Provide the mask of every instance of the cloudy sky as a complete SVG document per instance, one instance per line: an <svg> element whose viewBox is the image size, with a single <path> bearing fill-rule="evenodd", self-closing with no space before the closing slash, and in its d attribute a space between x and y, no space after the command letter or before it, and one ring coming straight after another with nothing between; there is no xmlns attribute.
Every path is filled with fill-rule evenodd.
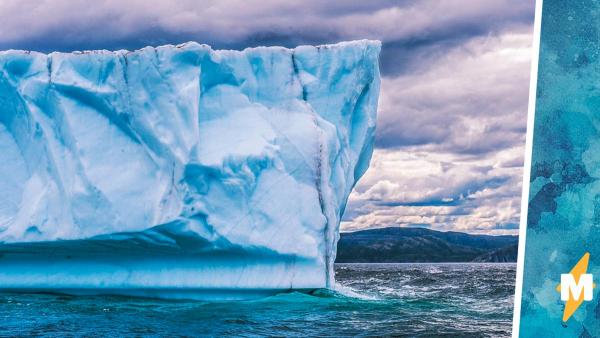
<svg viewBox="0 0 600 338"><path fill-rule="evenodd" d="M131 0L97 0L92 7L87 0L0 0L0 49L27 49L40 51L98 49L134 49L146 46L194 40L218 48L243 48L248 46L318 44L365 38L382 40L383 44L381 59L382 82L376 147L371 166L351 196L342 227L346 231L372 227L395 226L423 226L435 229L497 234L517 232L519 214L534 10L534 0L488 0L322 1L254 1L232 0L209 1Z"/></svg>

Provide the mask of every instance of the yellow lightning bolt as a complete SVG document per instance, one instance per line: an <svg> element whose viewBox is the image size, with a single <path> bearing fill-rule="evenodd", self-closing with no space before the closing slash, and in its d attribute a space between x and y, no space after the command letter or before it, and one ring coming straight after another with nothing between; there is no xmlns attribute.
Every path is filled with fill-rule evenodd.
<svg viewBox="0 0 600 338"><path fill-rule="evenodd" d="M576 297L571 293L571 296L567 302L566 300L562 321L566 322L573 314L583 302L585 298L581 294ZM572 269L570 273L574 278L576 283L578 283L581 275L586 273L588 266L590 254L586 252L583 257L579 261ZM561 283L555 288L559 293L561 290ZM594 289L596 286L594 283L593 285Z"/></svg>

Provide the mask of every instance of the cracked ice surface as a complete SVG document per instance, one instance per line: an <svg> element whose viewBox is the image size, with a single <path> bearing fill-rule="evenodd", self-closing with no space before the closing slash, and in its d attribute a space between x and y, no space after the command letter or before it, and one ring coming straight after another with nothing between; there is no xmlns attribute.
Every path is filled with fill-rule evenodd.
<svg viewBox="0 0 600 338"><path fill-rule="evenodd" d="M0 288L81 290L90 289L130 290L135 289L269 290L316 288L330 286L339 225L349 193L368 166L372 150L379 85L378 55L381 43L365 40L313 47L304 45L296 48L262 47L240 51L212 50L209 46L192 43L131 51L99 51L45 54L21 51L0 51L0 266Z"/></svg>

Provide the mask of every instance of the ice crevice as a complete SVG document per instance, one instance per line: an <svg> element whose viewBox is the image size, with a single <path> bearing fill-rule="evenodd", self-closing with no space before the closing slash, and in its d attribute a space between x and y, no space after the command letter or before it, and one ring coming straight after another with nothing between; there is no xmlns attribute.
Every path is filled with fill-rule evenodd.
<svg viewBox="0 0 600 338"><path fill-rule="evenodd" d="M175 46L146 47L136 51L97 51L47 54L14 50L0 52L0 188L0 289L60 291L72 293L111 293L180 298L246 298L289 289L309 290L334 285L333 267L340 222L350 192L369 165L373 144L379 87L379 41L361 40L321 46L247 48L241 51L218 50L193 42Z"/></svg>

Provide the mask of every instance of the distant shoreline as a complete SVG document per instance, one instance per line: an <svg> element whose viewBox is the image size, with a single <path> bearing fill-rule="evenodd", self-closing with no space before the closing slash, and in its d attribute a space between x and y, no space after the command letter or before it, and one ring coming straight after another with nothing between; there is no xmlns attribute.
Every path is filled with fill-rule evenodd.
<svg viewBox="0 0 600 338"><path fill-rule="evenodd" d="M442 232L424 228L402 227L387 227L389 228L372 229L340 234L336 263L439 263L515 263L517 259L518 243L518 236L506 235L497 236L485 235L475 235L458 232Z"/></svg>

